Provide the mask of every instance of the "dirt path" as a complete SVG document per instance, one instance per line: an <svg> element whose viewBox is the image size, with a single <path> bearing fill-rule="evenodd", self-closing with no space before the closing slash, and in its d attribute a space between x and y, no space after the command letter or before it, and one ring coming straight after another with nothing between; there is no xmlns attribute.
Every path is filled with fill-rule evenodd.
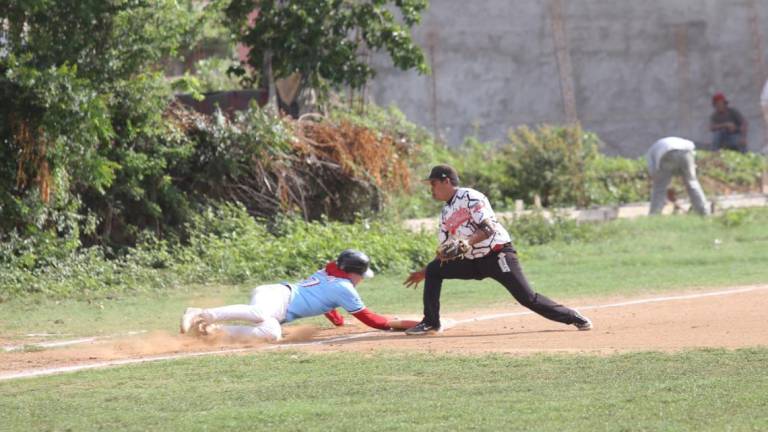
<svg viewBox="0 0 768 432"><path fill-rule="evenodd" d="M684 299L675 299L670 295L653 302L605 307L610 305L638 299L614 299L592 302L599 307L593 309L581 308L582 313L594 320L595 330L582 333L571 327L552 322L533 314L505 317L483 321L463 323L438 335L423 337L411 337L395 334L382 341L379 336L305 347L314 351L374 351L384 349L404 351L467 353L518 353L547 352L612 353L649 350L671 351L707 347L726 348L730 349L757 346L768 346L768 321L765 316L768 305L768 286L756 286L750 291ZM523 308L502 310L483 310L451 317L461 319L504 313L525 312Z"/></svg>
<svg viewBox="0 0 768 432"><path fill-rule="evenodd" d="M594 305L582 307L581 312L593 319L595 330L581 333L572 327L548 321L520 307L498 310L488 309L464 312L446 317L457 321L456 325L439 334L421 337L406 336L402 333L376 332L359 325L346 326L340 329L320 330L305 326L286 326L286 340L279 344L252 342L245 343L228 340L200 340L158 332L104 341L97 341L70 347L37 351L0 353L0 380L17 372L101 364L112 361L152 360L160 356L186 356L209 353L247 353L263 350L290 349L318 352L385 352L398 351L465 354L496 353L522 354L548 352L608 354L631 351L651 350L672 351L703 347L732 348L768 346L768 320L764 317L768 304L768 284L704 293L698 292L627 298L608 298L577 301L574 305Z"/></svg>

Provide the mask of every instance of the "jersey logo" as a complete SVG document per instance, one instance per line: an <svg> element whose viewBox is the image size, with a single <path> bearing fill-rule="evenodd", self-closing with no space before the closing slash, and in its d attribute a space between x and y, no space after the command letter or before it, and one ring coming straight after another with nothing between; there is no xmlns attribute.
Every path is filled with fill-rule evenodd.
<svg viewBox="0 0 768 432"><path fill-rule="evenodd" d="M322 282L317 278L313 276L297 284L301 287L308 287L318 285Z"/></svg>
<svg viewBox="0 0 768 432"><path fill-rule="evenodd" d="M470 213L469 209L465 208L461 208L455 212L449 217L446 219L444 223L446 230L450 232L451 234L455 234L458 228L459 227L470 219Z"/></svg>

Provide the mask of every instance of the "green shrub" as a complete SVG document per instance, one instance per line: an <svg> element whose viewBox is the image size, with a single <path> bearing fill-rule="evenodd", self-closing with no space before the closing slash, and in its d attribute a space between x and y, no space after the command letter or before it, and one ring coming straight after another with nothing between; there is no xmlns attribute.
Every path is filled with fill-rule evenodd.
<svg viewBox="0 0 768 432"><path fill-rule="evenodd" d="M83 206L79 212L94 214L99 223L92 235L82 237L85 245L99 244L117 251L135 244L140 233L146 229L152 229L158 236L173 235L173 227L185 221L193 201L173 182L179 166L183 166L193 153L194 147L190 140L182 134L180 128L162 116L170 99L165 81L158 75L137 75L134 79L112 84L112 120L116 133L111 145L100 148L100 156L114 165L114 176L109 182L98 188L90 182L76 184L69 192L82 198Z"/></svg>
<svg viewBox="0 0 768 432"><path fill-rule="evenodd" d="M751 222L754 218L754 214L747 209L728 209L721 214L716 217L717 221L724 226L729 227L737 227L742 225L748 222Z"/></svg>
<svg viewBox="0 0 768 432"><path fill-rule="evenodd" d="M569 243L591 239L594 234L595 230L593 225L578 222L569 218L558 212L554 211L548 216L541 211L535 211L527 214L516 216L510 219L503 218L502 222L517 245L539 245L557 241Z"/></svg>
<svg viewBox="0 0 768 432"><path fill-rule="evenodd" d="M161 118L171 96L162 76L155 71L161 58L174 55L179 47L194 41L202 12L189 1L173 2L113 2L82 0L74 7L71 1L32 2L21 0L7 0L0 9L1 37L0 64L0 157L0 242L14 235L44 244L51 235L88 243L130 244L139 227L161 225L163 209L171 213L179 199L168 186L166 169L179 141ZM62 220L85 224L75 234L61 232Z"/></svg>
<svg viewBox="0 0 768 432"><path fill-rule="evenodd" d="M188 246L181 246L175 253L181 263L175 269L198 280L242 281L254 278L267 278L301 276L318 264L335 258L340 251L346 248L355 248L365 251L372 259L372 268L376 271L402 271L426 260L432 248L431 241L424 241L425 235L409 233L397 223L391 222L362 220L354 224L346 224L324 220L307 222L299 219L284 218L269 222L253 220L241 206L225 205L217 208L211 208L194 219L188 230L191 234Z"/></svg>
<svg viewBox="0 0 768 432"><path fill-rule="evenodd" d="M596 134L584 131L578 126L555 126L543 125L534 129L524 126L517 128L509 134L510 144L504 148L504 156L507 160L507 173L514 184L515 194L523 197L531 203L536 195L540 196L543 206L565 206L569 205L586 206L591 202L587 190L588 168L597 157L599 140Z"/></svg>
<svg viewBox="0 0 768 432"><path fill-rule="evenodd" d="M768 167L768 157L757 153L742 153L730 151L713 152L705 151L697 151L696 161L698 166L698 174L709 181L711 187L718 183L720 187L733 190L754 189L759 188L763 173Z"/></svg>
<svg viewBox="0 0 768 432"><path fill-rule="evenodd" d="M289 218L269 222L256 220L240 205L224 204L217 207L210 207L192 217L187 226L188 238L184 243L172 238L159 240L148 230L139 237L136 247L128 249L116 258L108 258L102 248L95 247L78 250L42 266L31 268L21 259L0 263L0 301L40 294L58 298L100 298L138 292L177 289L189 283L231 283L276 281L304 276L335 257L341 250L351 247L365 251L372 258L372 268L378 272L403 272L425 263L433 257L434 239L428 234L415 234L392 222L362 220L352 225L324 220L312 222Z"/></svg>
<svg viewBox="0 0 768 432"><path fill-rule="evenodd" d="M649 200L650 182L645 156L633 159L605 155L598 152L599 140L595 134L583 131L578 126L543 126L533 129L525 127L517 128L510 136L510 143L502 145L480 142L475 139L468 139L463 146L442 160L455 166L459 172L463 185L483 191L497 210L510 209L517 198L532 204L534 196L538 195L543 205L550 208L571 206L586 207L597 205L616 205ZM718 152L698 151L697 155L698 175L707 194L719 195L735 192L759 192L764 170L768 170L768 157L756 153ZM686 192L676 178L670 186L680 195ZM427 204L412 207L419 210L432 210ZM426 192L422 198L430 196Z"/></svg>
<svg viewBox="0 0 768 432"><path fill-rule="evenodd" d="M490 142L483 142L471 136L465 140L463 145L457 150L453 165L460 174L461 183L485 194L493 205L495 210L500 210L509 207L507 199L512 191L517 191L517 177L510 176L508 172L510 162L506 153L500 150L497 144Z"/></svg>
<svg viewBox="0 0 768 432"><path fill-rule="evenodd" d="M236 60L217 57L210 57L196 61L195 68L195 74L191 77L199 82L200 92L212 92L232 90L241 88L240 81L238 78L227 72L239 62Z"/></svg>
<svg viewBox="0 0 768 432"><path fill-rule="evenodd" d="M161 292L171 289L182 289L188 283L257 283L292 279L303 276L335 258L341 250L352 247L365 251L371 258L373 271L387 273L398 272L402 273L424 265L434 258L435 236L432 232L412 233L395 222L363 220L350 224L322 220L309 222L293 218L265 221L254 220L241 205L224 204L217 207L210 207L192 217L187 227L189 238L183 243L175 239L159 239L148 231L139 236L137 245L115 258L109 258L101 247L83 248L36 266L27 265L24 257L0 263L0 301L43 295L50 298L90 299L120 296L138 292ZM517 243L530 245L558 241L572 242L589 239L593 232L592 226L580 224L556 214L549 219L538 213L504 222Z"/></svg>
<svg viewBox="0 0 768 432"><path fill-rule="evenodd" d="M455 167L459 173L462 185L479 190L488 197L496 211L514 209L514 201L520 199L532 204L534 195L540 195L543 204L565 206L628 202L640 200L642 195L647 193L647 175L642 161L608 157L595 152L599 141L595 134L582 132L580 128L543 126L535 130L523 128L516 131L513 143L503 144L482 141L470 136L459 149L451 150L429 141L420 149L415 165L419 168L418 176L425 177L432 165L440 163L447 163ZM418 196L393 197L392 203L400 207L400 216L421 217L435 215L442 205L432 200L427 187L417 187L413 190Z"/></svg>
<svg viewBox="0 0 768 432"><path fill-rule="evenodd" d="M646 162L644 158L631 159L619 157L612 157L600 154L587 166L586 190L589 205L603 205L620 204L643 201L647 200L650 188L650 182Z"/></svg>

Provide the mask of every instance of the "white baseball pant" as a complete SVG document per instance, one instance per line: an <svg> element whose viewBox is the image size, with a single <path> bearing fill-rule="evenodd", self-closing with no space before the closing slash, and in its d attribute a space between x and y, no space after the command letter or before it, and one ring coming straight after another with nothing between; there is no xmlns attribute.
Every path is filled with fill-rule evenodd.
<svg viewBox="0 0 768 432"><path fill-rule="evenodd" d="M246 321L256 325L224 325L220 327L227 335L237 338L246 338L255 337L274 341L281 340L282 332L280 324L285 319L288 306L291 300L291 289L283 284L260 285L253 289L249 305L241 304L205 309L201 313L207 322L212 323L227 321Z"/></svg>

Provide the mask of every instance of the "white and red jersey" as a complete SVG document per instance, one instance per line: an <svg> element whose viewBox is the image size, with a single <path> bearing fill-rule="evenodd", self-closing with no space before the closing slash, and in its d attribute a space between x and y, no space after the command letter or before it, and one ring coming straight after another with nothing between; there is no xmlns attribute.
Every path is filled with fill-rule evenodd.
<svg viewBox="0 0 768 432"><path fill-rule="evenodd" d="M490 253L494 247L511 242L510 236L503 226L497 220L495 214L486 196L480 192L473 189L460 187L456 189L456 193L445 205L442 210L438 238L440 245L449 238L454 238L467 240L479 229L478 224L487 219L493 228L494 234L485 240L472 246L471 250L464 257L468 259L480 258Z"/></svg>

